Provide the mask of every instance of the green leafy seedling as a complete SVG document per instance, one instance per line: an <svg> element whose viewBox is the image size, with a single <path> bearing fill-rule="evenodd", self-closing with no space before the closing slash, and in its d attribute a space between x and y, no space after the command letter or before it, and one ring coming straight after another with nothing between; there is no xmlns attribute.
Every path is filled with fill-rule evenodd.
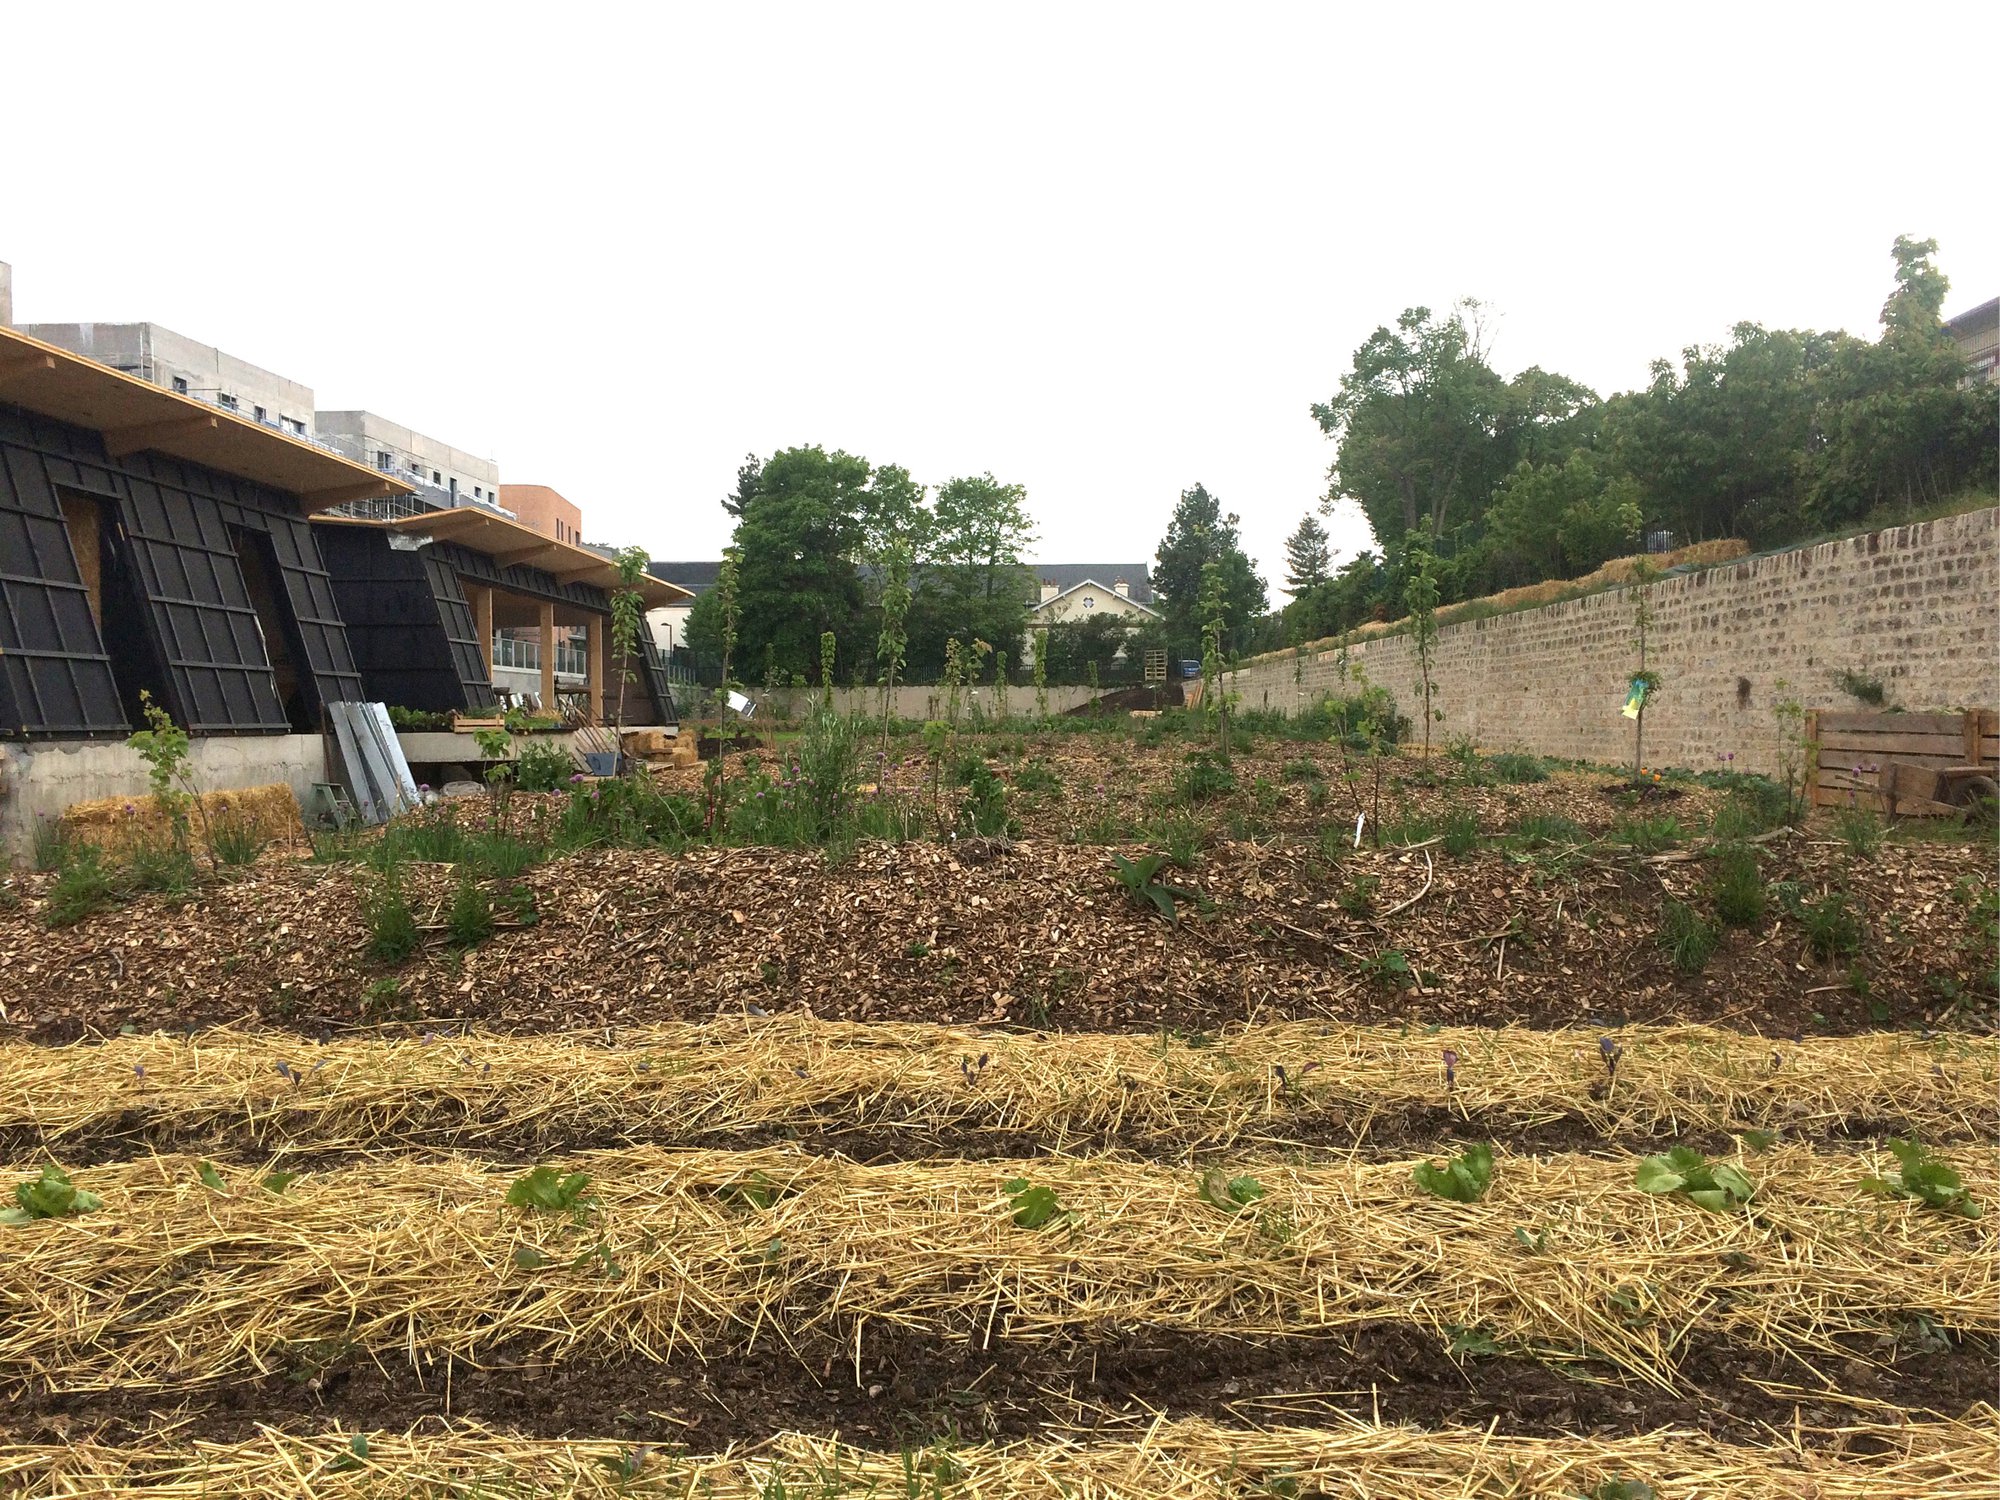
<svg viewBox="0 0 2000 1500"><path fill-rule="evenodd" d="M280 1170L269 1173L263 1180L261 1186L268 1192L278 1195L285 1193L291 1184L300 1178L302 1174L298 1172Z"/></svg>
<svg viewBox="0 0 2000 1500"><path fill-rule="evenodd" d="M1865 1191L1882 1196L1914 1198L1933 1208L1958 1214L1971 1220L1982 1217L1984 1208L1971 1197L1959 1173L1918 1143L1893 1138L1888 1144L1899 1163L1898 1177L1893 1181L1871 1176L1861 1184Z"/></svg>
<svg viewBox="0 0 2000 1500"><path fill-rule="evenodd" d="M216 1192L226 1192L226 1185L219 1171L211 1162L204 1160L198 1164L197 1174L201 1182L207 1187Z"/></svg>
<svg viewBox="0 0 2000 1500"><path fill-rule="evenodd" d="M1207 1204L1233 1216L1265 1196L1266 1190L1255 1178L1247 1176L1229 1177L1220 1169L1213 1168L1199 1175L1197 1187L1199 1195Z"/></svg>
<svg viewBox="0 0 2000 1500"><path fill-rule="evenodd" d="M1446 1325L1452 1336L1447 1351L1454 1357L1487 1357L1500 1356L1506 1352L1498 1341L1489 1334L1477 1328L1467 1328L1456 1325Z"/></svg>
<svg viewBox="0 0 2000 1500"><path fill-rule="evenodd" d="M358 1433L351 1437L348 1446L348 1452L342 1455L329 1466L329 1473L337 1473L359 1471L364 1465L369 1455L369 1444L366 1434Z"/></svg>
<svg viewBox="0 0 2000 1500"><path fill-rule="evenodd" d="M1647 1482L1634 1479L1612 1479L1603 1481L1589 1491L1586 1500L1655 1500L1655 1491Z"/></svg>
<svg viewBox="0 0 2000 1500"><path fill-rule="evenodd" d="M552 1264L551 1258L539 1250L531 1246L521 1245L514 1249L512 1257L515 1265L522 1270L540 1269Z"/></svg>
<svg viewBox="0 0 2000 1500"><path fill-rule="evenodd" d="M538 1166L515 1182L508 1190L505 1201L510 1206L551 1213L574 1212L589 1205L583 1195L591 1180L585 1173L564 1174L554 1167Z"/></svg>
<svg viewBox="0 0 2000 1500"><path fill-rule="evenodd" d="M0 1211L0 1224L19 1226L39 1220L72 1216L102 1208L102 1199L98 1195L75 1187L66 1173L54 1165L43 1167L40 1177L15 1185L16 1206Z"/></svg>
<svg viewBox="0 0 2000 1500"><path fill-rule="evenodd" d="M1677 1146L1665 1154L1645 1157L1638 1166L1635 1184L1644 1192L1661 1195L1680 1193L1701 1206L1715 1212L1726 1212L1751 1200L1757 1189L1743 1171L1728 1163L1709 1163L1701 1153L1687 1146Z"/></svg>
<svg viewBox="0 0 2000 1500"><path fill-rule="evenodd" d="M1157 877L1168 856L1163 853L1147 854L1135 862L1115 853L1112 857L1118 879L1135 901L1150 905L1171 924L1177 922L1176 899L1197 900L1197 893L1161 882Z"/></svg>
<svg viewBox="0 0 2000 1500"><path fill-rule="evenodd" d="M1053 1190L1045 1186L1034 1186L1026 1178L1015 1178L1002 1185L1011 1202L1013 1222L1021 1228L1038 1229L1059 1218L1069 1217L1070 1211L1061 1207Z"/></svg>
<svg viewBox="0 0 2000 1500"><path fill-rule="evenodd" d="M1469 1204L1478 1201L1489 1188L1493 1175L1493 1157L1491 1145L1481 1143L1446 1163L1428 1162L1420 1164L1414 1169L1413 1178L1418 1185L1434 1195L1452 1201Z"/></svg>

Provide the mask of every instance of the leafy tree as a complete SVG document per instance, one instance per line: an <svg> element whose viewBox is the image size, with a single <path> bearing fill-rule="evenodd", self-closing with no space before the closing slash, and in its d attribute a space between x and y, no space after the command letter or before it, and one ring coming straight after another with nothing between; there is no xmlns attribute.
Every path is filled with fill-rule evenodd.
<svg viewBox="0 0 2000 1500"><path fill-rule="evenodd" d="M1434 708L1433 663L1437 637L1436 610L1440 597L1435 575L1435 560L1430 548L1428 527L1419 527L1411 532L1406 541L1407 578L1404 598L1412 626L1412 639L1418 655L1423 705L1424 753L1427 763L1431 753L1431 724L1442 714Z"/></svg>
<svg viewBox="0 0 2000 1500"><path fill-rule="evenodd" d="M1487 518L1486 550L1500 560L1501 586L1578 576L1629 550L1643 522L1638 483L1626 476L1606 474L1589 449L1572 450L1565 461L1534 465L1524 459L1500 486Z"/></svg>
<svg viewBox="0 0 2000 1500"><path fill-rule="evenodd" d="M1360 504L1379 542L1393 543L1427 520L1435 538L1477 520L1499 474L1507 468L1493 439L1508 411L1508 388L1485 360L1477 303L1467 300L1439 320L1425 307L1407 308L1393 328L1379 327L1356 352L1334 398L1311 408L1323 432L1339 443L1324 507L1348 497Z"/></svg>
<svg viewBox="0 0 2000 1500"><path fill-rule="evenodd" d="M621 746L627 691L634 659L638 654L644 597L637 588L647 566L647 554L639 547L628 547L617 553L616 562L620 587L611 594L611 643L616 656L619 678L615 723ZM593 702L590 706L593 723L602 706Z"/></svg>
<svg viewBox="0 0 2000 1500"><path fill-rule="evenodd" d="M908 540L900 538L890 546L886 561L881 606L881 624L877 649L877 661L880 672L883 731L886 741L897 679L906 662L908 642L906 621L912 598L910 583L911 554Z"/></svg>
<svg viewBox="0 0 2000 1500"><path fill-rule="evenodd" d="M1212 561L1222 567L1222 650L1231 657L1248 648L1256 621L1267 609L1266 587L1239 544L1239 516L1221 513L1219 502L1199 483L1182 493L1156 556L1153 584L1165 614L1169 649L1179 658L1199 658L1204 618L1200 610L1204 570Z"/></svg>
<svg viewBox="0 0 2000 1500"><path fill-rule="evenodd" d="M1329 579L1331 568L1330 540L1326 529L1313 514L1308 513L1286 542L1287 573L1285 581L1286 590L1296 597L1322 585Z"/></svg>
<svg viewBox="0 0 2000 1500"><path fill-rule="evenodd" d="M738 468L736 489L723 497L720 503L729 514L740 519L757 492L763 466L757 455L749 454Z"/></svg>
<svg viewBox="0 0 2000 1500"><path fill-rule="evenodd" d="M817 660L819 638L827 631L846 641L861 640L862 590L855 560L872 507L867 460L836 450L832 454L815 445L781 450L765 463L738 525L740 633L744 654L765 659L772 670L803 678Z"/></svg>
<svg viewBox="0 0 2000 1500"><path fill-rule="evenodd" d="M987 475L950 480L939 488L932 506L923 516L909 632L911 669L929 674L943 670L945 643L953 637L1008 644L1025 636L1032 583L1021 556L1034 539L1034 527L1026 512L1023 486L1003 483Z"/></svg>

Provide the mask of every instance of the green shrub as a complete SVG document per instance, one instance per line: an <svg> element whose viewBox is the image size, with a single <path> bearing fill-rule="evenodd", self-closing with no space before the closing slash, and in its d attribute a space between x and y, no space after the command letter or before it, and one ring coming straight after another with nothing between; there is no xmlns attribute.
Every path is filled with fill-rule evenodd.
<svg viewBox="0 0 2000 1500"><path fill-rule="evenodd" d="M1823 960L1852 957L1861 951L1865 935L1862 923L1845 892L1833 891L1815 902L1801 904L1798 914L1805 931L1809 948L1815 956Z"/></svg>
<svg viewBox="0 0 2000 1500"><path fill-rule="evenodd" d="M1754 927L1763 920L1768 903L1760 866L1755 854L1747 845L1732 843L1721 846L1715 854L1710 889L1717 916L1725 925L1742 928Z"/></svg>
<svg viewBox="0 0 2000 1500"><path fill-rule="evenodd" d="M483 889L469 872L461 872L447 916L447 932L452 942L462 948L474 948L491 936L494 930L494 915L490 900Z"/></svg>
<svg viewBox="0 0 2000 1500"><path fill-rule="evenodd" d="M1526 815L1515 822L1511 835L1522 847L1532 850L1554 845L1579 846L1590 843L1590 835L1575 821L1565 816L1541 813Z"/></svg>
<svg viewBox="0 0 2000 1500"><path fill-rule="evenodd" d="M102 853L95 845L71 841L63 846L62 862L43 911L43 921L51 928L73 925L105 906L116 893L115 881L105 866Z"/></svg>
<svg viewBox="0 0 2000 1500"><path fill-rule="evenodd" d="M965 793L958 810L957 821L961 830L988 837L1008 836L1018 832L1018 825L1008 810L1006 785L996 772L982 760L972 768L965 784Z"/></svg>
<svg viewBox="0 0 2000 1500"><path fill-rule="evenodd" d="M1356 874L1339 894L1337 901L1342 910L1351 916L1365 918L1374 915L1381 883L1380 877Z"/></svg>
<svg viewBox="0 0 2000 1500"><path fill-rule="evenodd" d="M1035 761L1023 765L1015 774L1015 786L1024 792L1046 795L1060 795L1064 785L1055 770L1043 762Z"/></svg>
<svg viewBox="0 0 2000 1500"><path fill-rule="evenodd" d="M191 892L200 881L200 873L192 856L185 847L167 840L143 840L134 843L127 854L126 877L133 890L184 896Z"/></svg>
<svg viewBox="0 0 2000 1500"><path fill-rule="evenodd" d="M546 792L564 789L578 772L574 757L569 750L552 742L531 740L523 745L514 763L515 788L524 792Z"/></svg>
<svg viewBox="0 0 2000 1500"><path fill-rule="evenodd" d="M1476 813L1469 809L1455 809L1446 816L1440 828L1443 850L1454 857L1462 857L1476 851L1480 842L1480 829Z"/></svg>
<svg viewBox="0 0 2000 1500"><path fill-rule="evenodd" d="M1783 787L1762 777L1732 777L1725 802L1717 811L1713 821L1713 833L1722 839L1751 837L1784 825L1789 818L1789 800Z"/></svg>
<svg viewBox="0 0 2000 1500"><path fill-rule="evenodd" d="M510 880L518 877L539 863L546 853L546 849L508 833L493 832L474 837L465 845L460 863L469 867L483 878Z"/></svg>
<svg viewBox="0 0 2000 1500"><path fill-rule="evenodd" d="M1491 776L1502 783L1513 784L1527 784L1545 782L1548 778L1547 768L1539 757L1520 753L1508 752L1488 757L1484 765Z"/></svg>
<svg viewBox="0 0 2000 1500"><path fill-rule="evenodd" d="M69 830L59 819L44 818L37 819L33 834L32 864L34 869L45 872L59 870L68 860L74 841Z"/></svg>
<svg viewBox="0 0 2000 1500"><path fill-rule="evenodd" d="M1324 779L1325 774L1322 768L1314 761L1302 758L1289 760L1283 764L1282 771L1283 778L1287 781L1300 782L1317 782Z"/></svg>
<svg viewBox="0 0 2000 1500"><path fill-rule="evenodd" d="M1670 900L1663 908L1659 943L1668 951L1676 968L1687 974L1700 973L1706 966L1718 943L1718 930L1687 903Z"/></svg>
<svg viewBox="0 0 2000 1500"><path fill-rule="evenodd" d="M1228 763L1215 751L1197 751L1189 754L1175 781L1175 793L1182 801L1192 804L1229 794L1237 790L1238 782Z"/></svg>
<svg viewBox="0 0 2000 1500"><path fill-rule="evenodd" d="M216 861L222 865L244 867L254 864L269 843L251 821L235 813L221 813L209 825L209 842Z"/></svg>
<svg viewBox="0 0 2000 1500"><path fill-rule="evenodd" d="M366 950L370 958L383 963L399 963L408 958L418 945L419 935L397 871L393 867L382 872L362 893L362 915L369 934Z"/></svg>
<svg viewBox="0 0 2000 1500"><path fill-rule="evenodd" d="M1834 831L1851 856L1858 859L1873 859L1880 850L1886 831L1883 819L1873 811L1857 807L1837 809L1833 817Z"/></svg>
<svg viewBox="0 0 2000 1500"><path fill-rule="evenodd" d="M1678 843L1681 837L1681 829L1676 819L1669 815L1622 817L1610 833L1614 842L1625 844L1640 853L1655 853L1670 849Z"/></svg>
<svg viewBox="0 0 2000 1500"><path fill-rule="evenodd" d="M1169 862L1181 869L1191 868L1199 860L1204 844L1204 833L1200 824L1185 815L1163 819L1156 827L1155 833L1165 849Z"/></svg>

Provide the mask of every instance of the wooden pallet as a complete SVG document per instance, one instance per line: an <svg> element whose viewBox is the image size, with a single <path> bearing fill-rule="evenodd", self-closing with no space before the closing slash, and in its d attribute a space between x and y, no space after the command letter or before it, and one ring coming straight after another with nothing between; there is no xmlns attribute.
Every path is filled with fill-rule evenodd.
<svg viewBox="0 0 2000 1500"><path fill-rule="evenodd" d="M1814 712L1807 715L1806 737L1816 744L1816 769L1811 799L1816 806L1856 806L1899 815L1944 815L1960 810L1936 800L1936 772L1994 775L2000 768L2000 716L1991 710L1970 710L1958 713Z"/></svg>

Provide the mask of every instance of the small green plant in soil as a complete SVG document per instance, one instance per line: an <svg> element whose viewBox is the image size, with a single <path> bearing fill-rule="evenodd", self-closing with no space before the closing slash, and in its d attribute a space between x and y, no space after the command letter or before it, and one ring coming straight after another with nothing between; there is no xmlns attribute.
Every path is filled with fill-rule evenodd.
<svg viewBox="0 0 2000 1500"><path fill-rule="evenodd" d="M1234 792L1237 788L1237 779L1226 760L1216 751L1192 751L1175 780L1175 794L1184 802L1195 804Z"/></svg>
<svg viewBox="0 0 2000 1500"><path fill-rule="evenodd" d="M1229 1177L1221 1168L1212 1168L1200 1174L1197 1180L1197 1191L1202 1200L1218 1210L1231 1215L1238 1214L1265 1196L1266 1190L1254 1177L1246 1176Z"/></svg>
<svg viewBox="0 0 2000 1500"><path fill-rule="evenodd" d="M1710 883L1710 892L1717 916L1725 925L1742 928L1754 927L1764 919L1768 902L1758 858L1746 844L1730 843L1718 849L1714 858Z"/></svg>
<svg viewBox="0 0 2000 1500"><path fill-rule="evenodd" d="M370 958L383 963L399 963L408 958L418 945L419 937L412 912L402 887L400 873L392 868L385 871L362 892L362 916L368 931L367 953Z"/></svg>
<svg viewBox="0 0 2000 1500"><path fill-rule="evenodd" d="M1163 883L1159 878L1159 871L1169 856L1162 853L1147 854L1134 862L1115 852L1112 856L1117 881L1137 903L1149 906L1170 922L1177 922L1176 900L1197 898L1195 892Z"/></svg>
<svg viewBox="0 0 2000 1500"><path fill-rule="evenodd" d="M1200 824L1192 818L1183 815L1161 820L1155 829L1169 862L1177 868L1190 869L1199 861L1204 841L1204 832Z"/></svg>
<svg viewBox="0 0 2000 1500"><path fill-rule="evenodd" d="M1616 1478L1603 1480L1586 1493L1584 1500L1655 1500L1656 1493L1652 1486L1644 1481L1630 1478Z"/></svg>
<svg viewBox="0 0 2000 1500"><path fill-rule="evenodd" d="M68 1175L54 1164L43 1167L38 1177L17 1184L14 1191L15 1206L0 1210L0 1225L18 1226L45 1219L68 1217L96 1210L102 1207L102 1199L96 1194L75 1187Z"/></svg>
<svg viewBox="0 0 2000 1500"><path fill-rule="evenodd" d="M1852 957L1860 952L1864 941L1864 932L1861 921L1845 892L1831 891L1817 901L1799 905L1799 915L1811 953L1823 960Z"/></svg>
<svg viewBox="0 0 2000 1500"><path fill-rule="evenodd" d="M1710 1163L1697 1149L1678 1145L1665 1154L1643 1157L1636 1171L1636 1184L1640 1190L1657 1195L1679 1194L1711 1211L1726 1212L1751 1201L1756 1187L1740 1169L1728 1163Z"/></svg>
<svg viewBox="0 0 2000 1500"><path fill-rule="evenodd" d="M1515 821L1510 837L1524 849L1535 850L1554 845L1581 846L1590 842L1590 836L1577 822L1565 816L1534 812Z"/></svg>
<svg viewBox="0 0 2000 1500"><path fill-rule="evenodd" d="M1461 1203L1474 1203L1484 1196L1493 1179L1493 1153L1490 1144L1479 1143L1447 1162L1432 1161L1419 1164L1413 1171L1413 1180L1426 1191L1438 1197Z"/></svg>
<svg viewBox="0 0 2000 1500"><path fill-rule="evenodd" d="M1686 974L1696 974L1705 969L1716 948L1719 938L1717 928L1690 905L1679 901L1669 901L1663 906L1661 927L1658 936L1659 945L1668 952L1676 968Z"/></svg>
<svg viewBox="0 0 2000 1500"><path fill-rule="evenodd" d="M564 1174L559 1169L541 1164L518 1179L509 1187L505 1200L508 1206L536 1212L580 1216L588 1211L592 1201L584 1195L592 1179L580 1172Z"/></svg>
<svg viewBox="0 0 2000 1500"><path fill-rule="evenodd" d="M1835 834L1852 858L1871 860L1878 854L1887 832L1882 818L1869 809L1850 807L1837 809L1832 818Z"/></svg>
<svg viewBox="0 0 2000 1500"><path fill-rule="evenodd" d="M957 821L961 831L987 837L1010 836L1018 831L1018 825L1009 813L1006 800L1007 789L1005 783L993 769L982 760L971 763L964 783L965 793L958 810Z"/></svg>
<svg viewBox="0 0 2000 1500"><path fill-rule="evenodd" d="M1318 782L1324 780L1325 772L1317 763L1309 759L1300 758L1286 761L1282 768L1283 779L1290 782Z"/></svg>
<svg viewBox="0 0 2000 1500"><path fill-rule="evenodd" d="M1456 809L1446 816L1440 828L1443 850L1453 857L1462 857L1473 852L1480 846L1480 831L1477 815L1469 809Z"/></svg>
<svg viewBox="0 0 2000 1500"><path fill-rule="evenodd" d="M1622 817L1610 832L1613 841L1626 845L1639 853L1658 853L1674 847L1680 840L1682 831L1676 819L1670 816L1642 816Z"/></svg>
<svg viewBox="0 0 2000 1500"><path fill-rule="evenodd" d="M1026 1178L1016 1178L1003 1183L1003 1190L1010 1200L1012 1221L1019 1227L1032 1230L1042 1228L1054 1221L1071 1216L1072 1211L1062 1208L1052 1188L1034 1185Z"/></svg>
<svg viewBox="0 0 2000 1500"><path fill-rule="evenodd" d="M1932 1208L1974 1219L1982 1217L1984 1209L1970 1195L1959 1173L1920 1144L1907 1140L1893 1139L1887 1144L1899 1163L1898 1175L1892 1180L1871 1176L1863 1181L1862 1188L1871 1194L1917 1199Z"/></svg>
<svg viewBox="0 0 2000 1500"><path fill-rule="evenodd" d="M223 866L246 867L254 864L269 843L251 821L237 813L223 812L213 820L210 827L210 843L216 861Z"/></svg>
<svg viewBox="0 0 2000 1500"><path fill-rule="evenodd" d="M51 888L42 915L46 925L53 928L73 925L105 906L115 894L116 884L112 874L105 865L102 853L95 845L71 842L62 845L57 877Z"/></svg>
<svg viewBox="0 0 2000 1500"><path fill-rule="evenodd" d="M1528 784L1544 782L1548 779L1548 773L1541 759L1531 755L1509 752L1488 757L1485 764L1488 772L1494 779L1507 784Z"/></svg>
<svg viewBox="0 0 2000 1500"><path fill-rule="evenodd" d="M1063 789L1063 783L1058 773L1044 762L1034 761L1023 765L1015 774L1015 785L1021 791L1040 795L1059 796Z"/></svg>
<svg viewBox="0 0 2000 1500"><path fill-rule="evenodd" d="M570 752L560 746L543 741L531 741L522 747L514 763L514 782L518 790L525 792L550 792L564 789L578 772L576 764Z"/></svg>
<svg viewBox="0 0 2000 1500"><path fill-rule="evenodd" d="M447 930L450 940L460 948L474 948L492 936L495 925L492 904L485 891L467 871L459 876L447 917Z"/></svg>
<svg viewBox="0 0 2000 1500"><path fill-rule="evenodd" d="M1411 977L1412 971L1407 955L1399 949L1387 949L1361 962L1356 972L1368 981L1390 983L1400 987Z"/></svg>
<svg viewBox="0 0 2000 1500"><path fill-rule="evenodd" d="M1341 909L1350 916L1366 919L1374 914L1381 885L1380 877L1369 875L1355 875L1339 893L1337 901Z"/></svg>

